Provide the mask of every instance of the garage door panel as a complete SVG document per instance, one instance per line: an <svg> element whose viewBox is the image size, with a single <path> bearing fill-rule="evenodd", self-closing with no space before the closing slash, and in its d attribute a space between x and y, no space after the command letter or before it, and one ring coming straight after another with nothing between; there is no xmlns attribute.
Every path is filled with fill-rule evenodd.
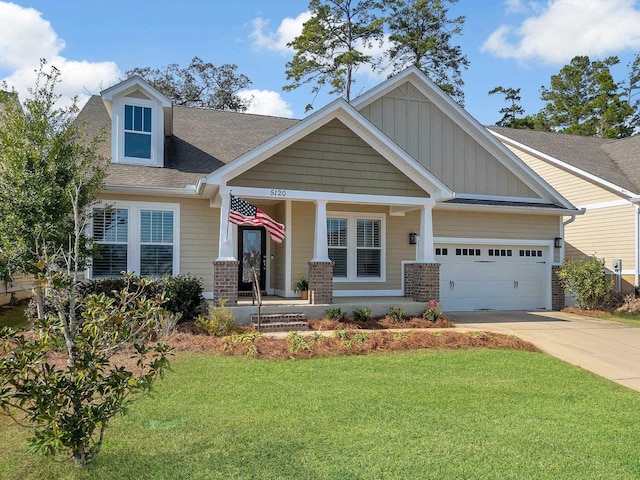
<svg viewBox="0 0 640 480"><path fill-rule="evenodd" d="M442 252L447 251L449 255L441 255L436 257L440 264L440 296L443 309L448 311L489 309L502 310L527 310L548 308L547 293L550 289L550 278L549 265L546 260L549 255L548 248L536 246L481 246L473 248L474 255L456 255L456 250L460 253L473 250L467 245L437 245Z"/></svg>

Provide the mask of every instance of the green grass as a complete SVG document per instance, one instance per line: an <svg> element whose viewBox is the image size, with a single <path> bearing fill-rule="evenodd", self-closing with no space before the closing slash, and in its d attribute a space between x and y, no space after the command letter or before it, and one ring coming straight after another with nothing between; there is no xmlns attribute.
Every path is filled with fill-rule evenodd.
<svg viewBox="0 0 640 480"><path fill-rule="evenodd" d="M7 326L16 329L22 329L28 327L28 320L24 313L26 308L26 304L22 304L15 307L0 307L0 328Z"/></svg>
<svg viewBox="0 0 640 480"><path fill-rule="evenodd" d="M620 314L608 313L606 316L602 317L603 319L620 323L622 323L634 326L640 326L640 315L636 314Z"/></svg>
<svg viewBox="0 0 640 480"><path fill-rule="evenodd" d="M26 432L0 417L0 479L371 479L375 478L500 479L623 479L640 478L640 394L539 353L498 350L461 351L418 351L292 361L271 361L192 354L175 357L171 371L150 395L133 405L128 415L115 420L107 432L103 450L97 460L83 469L25 453Z"/></svg>

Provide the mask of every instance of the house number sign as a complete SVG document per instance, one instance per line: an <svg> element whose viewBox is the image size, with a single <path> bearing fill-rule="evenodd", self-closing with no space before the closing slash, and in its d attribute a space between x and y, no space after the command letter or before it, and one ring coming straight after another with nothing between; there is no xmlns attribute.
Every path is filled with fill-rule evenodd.
<svg viewBox="0 0 640 480"><path fill-rule="evenodd" d="M287 192L286 190L278 189L271 189L269 195L272 197L285 197L287 196Z"/></svg>

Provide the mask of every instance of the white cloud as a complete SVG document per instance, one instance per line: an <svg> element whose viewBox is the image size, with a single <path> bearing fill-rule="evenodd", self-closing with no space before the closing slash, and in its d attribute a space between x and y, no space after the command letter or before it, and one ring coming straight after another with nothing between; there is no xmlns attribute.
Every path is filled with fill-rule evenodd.
<svg viewBox="0 0 640 480"><path fill-rule="evenodd" d="M282 98L278 92L268 90L250 89L238 91L238 96L245 100L251 100L247 113L276 116L281 117L293 117L293 112L287 102Z"/></svg>
<svg viewBox="0 0 640 480"><path fill-rule="evenodd" d="M78 96L81 104L88 98L86 91L96 93L118 79L122 75L114 62L91 62L70 60L61 55L66 43L55 32L50 23L42 18L41 13L31 8L25 8L12 3L0 1L0 69L11 72L4 80L19 93L21 99L28 96L28 88L33 86L41 57L45 58L49 65L55 66L61 73L61 81L55 92L61 95L60 106L70 105L72 97Z"/></svg>
<svg viewBox="0 0 640 480"><path fill-rule="evenodd" d="M537 60L546 64L564 64L576 55L587 55L600 58L627 49L638 49L640 45L640 10L634 8L635 0L550 0L537 16L532 16L526 19L516 28L503 24L489 36L480 49L500 58L512 58L520 60ZM522 2L510 1L508 5L517 6Z"/></svg>
<svg viewBox="0 0 640 480"><path fill-rule="evenodd" d="M286 45L302 33L303 24L311 18L311 13L307 11L300 14L296 18L287 17L283 19L275 32L268 30L269 20L259 17L256 18L251 22L253 29L250 35L253 40L254 48L268 50L288 54L294 51Z"/></svg>

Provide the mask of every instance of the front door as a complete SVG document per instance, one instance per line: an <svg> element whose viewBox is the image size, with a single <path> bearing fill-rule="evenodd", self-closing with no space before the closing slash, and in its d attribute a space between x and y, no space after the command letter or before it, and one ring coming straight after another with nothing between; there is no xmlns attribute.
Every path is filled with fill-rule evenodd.
<svg viewBox="0 0 640 480"><path fill-rule="evenodd" d="M238 288L240 292L252 291L252 284L251 269L254 268L258 274L261 292L265 290L266 267L266 229L263 227L238 226L238 250L240 259L239 270L239 283Z"/></svg>

